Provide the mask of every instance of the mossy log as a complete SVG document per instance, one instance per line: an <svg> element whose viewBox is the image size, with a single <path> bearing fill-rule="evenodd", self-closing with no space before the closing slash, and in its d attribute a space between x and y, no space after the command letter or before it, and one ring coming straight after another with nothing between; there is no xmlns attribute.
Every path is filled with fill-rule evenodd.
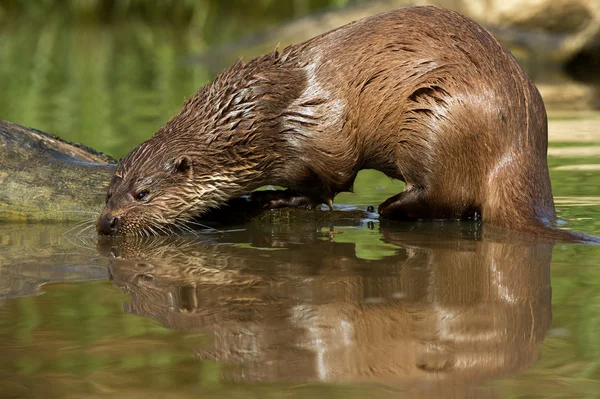
<svg viewBox="0 0 600 399"><path fill-rule="evenodd" d="M104 203L108 184L115 167L115 161L110 157L83 145L66 142L56 136L5 121L0 121L0 222L71 221L91 219L100 211ZM251 221L276 224L314 222L322 223L328 220L336 220L336 224L356 224L366 217L373 216L366 212L360 211L339 210L331 212L327 211L298 209L265 210L244 198L237 198L217 210L211 211L202 219L212 221L233 224Z"/></svg>
<svg viewBox="0 0 600 399"><path fill-rule="evenodd" d="M25 221L65 221L86 219L100 210L105 198L108 183L115 167L114 161L108 156L81 145L69 143L55 136L32 129L27 128L5 121L0 121L0 220L10 222Z"/></svg>

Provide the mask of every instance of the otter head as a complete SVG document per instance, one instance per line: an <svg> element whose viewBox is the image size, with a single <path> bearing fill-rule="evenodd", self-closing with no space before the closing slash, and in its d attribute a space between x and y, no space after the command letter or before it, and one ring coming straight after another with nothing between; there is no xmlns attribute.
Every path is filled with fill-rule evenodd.
<svg viewBox="0 0 600 399"><path fill-rule="evenodd" d="M96 223L98 233L108 235L156 235L167 234L177 230L189 230L185 223L209 210L232 198L250 191L257 182L260 187L263 183L255 177L261 173L251 158L230 148L217 145L209 146L202 145L198 135L172 132L170 128L163 128L149 140L137 147L119 163L108 188L105 206Z"/></svg>
<svg viewBox="0 0 600 399"><path fill-rule="evenodd" d="M102 234L115 235L153 235L172 232L174 227L185 227L185 222L230 199L248 192L265 184L278 184L272 178L283 166L282 153L286 152L292 126L281 122L281 117L290 104L301 95L306 86L306 75L291 55L274 52L245 64L240 61L215 78L213 82L204 86L185 103L179 114L175 116L150 139L139 146L120 162L109 186L106 205L97 222L97 231ZM284 68L287 62L292 68ZM297 114L291 111L291 117Z"/></svg>
<svg viewBox="0 0 600 399"><path fill-rule="evenodd" d="M109 235L145 235L165 233L186 220L204 211L197 201L190 200L198 197L197 187L194 183L194 164L191 156L184 153L175 154L161 153L154 151L156 144L149 140L136 148L125 158L121 160L109 185L104 209L98 219L96 226L99 233Z"/></svg>

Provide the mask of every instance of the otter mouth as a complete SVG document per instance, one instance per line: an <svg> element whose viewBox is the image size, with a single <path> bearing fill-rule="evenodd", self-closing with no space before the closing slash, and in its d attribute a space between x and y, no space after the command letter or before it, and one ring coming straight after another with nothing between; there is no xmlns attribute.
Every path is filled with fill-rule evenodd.
<svg viewBox="0 0 600 399"><path fill-rule="evenodd" d="M231 226L243 224L258 219L266 210L274 208L263 199L264 194L260 191L255 195L244 195L230 199L218 207L210 207L200 212L200 215L190 215L186 217L179 216L176 220L171 221L153 214L141 214L137 212L133 214L129 211L122 212L115 214L109 210L104 210L97 220L96 229L100 235L111 236L164 236L185 233L194 234L201 231L218 231L215 226ZM271 191L285 193L285 191L277 190L266 190L267 194ZM272 195L264 198L272 200Z"/></svg>
<svg viewBox="0 0 600 399"><path fill-rule="evenodd" d="M172 221L157 217L156 213L148 214L131 213L127 210L123 213L115 214L109 210L104 210L97 220L96 229L100 235L109 236L163 236L185 234L194 234L205 231L219 231L215 226L231 226L243 224L254 220L268 209L262 201L258 201L250 195L243 195L231 199L217 207L210 207L204 210L198 215L190 215L186 218L182 217Z"/></svg>
<svg viewBox="0 0 600 399"><path fill-rule="evenodd" d="M196 217L192 216L171 221L161 220L137 219L129 220L128 215L114 215L106 211L98 217L96 224L97 233L102 236L123 237L143 237L164 236L188 234L197 235L198 232L207 231L218 231L213 225L219 222L211 217ZM213 212L209 212L206 216L212 216Z"/></svg>
<svg viewBox="0 0 600 399"><path fill-rule="evenodd" d="M156 236L161 236L185 233L195 233L195 229L191 226L196 226L200 227L199 223L184 219L172 221L148 219L130 218L125 214L115 215L109 212L104 212L98 218L96 224L96 229L99 234L105 236L139 236L143 237Z"/></svg>

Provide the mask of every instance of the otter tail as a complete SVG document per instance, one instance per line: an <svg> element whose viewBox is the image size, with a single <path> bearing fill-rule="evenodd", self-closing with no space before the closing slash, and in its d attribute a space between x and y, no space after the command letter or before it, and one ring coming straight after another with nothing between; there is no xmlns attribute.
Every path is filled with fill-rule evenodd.
<svg viewBox="0 0 600 399"><path fill-rule="evenodd" d="M537 238L560 242L600 243L600 238L582 233L561 229L556 226L556 216L547 163L545 157L540 156L534 157L521 151L514 151L507 154L494 170L488 176L487 196L482 208L482 219L484 223L498 228L521 232Z"/></svg>
<svg viewBox="0 0 600 399"><path fill-rule="evenodd" d="M543 226L534 228L526 232L543 239L548 239L556 242L573 243L600 244L600 237L589 235L584 233L561 229L553 226Z"/></svg>

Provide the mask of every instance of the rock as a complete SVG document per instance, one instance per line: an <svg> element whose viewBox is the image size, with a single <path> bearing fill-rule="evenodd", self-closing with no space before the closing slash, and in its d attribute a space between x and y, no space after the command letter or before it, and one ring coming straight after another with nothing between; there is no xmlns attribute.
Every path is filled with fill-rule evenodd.
<svg viewBox="0 0 600 399"><path fill-rule="evenodd" d="M600 0L381 0L355 4L342 9L331 10L295 20L264 32L235 41L189 59L210 66L211 70L216 73L242 55L247 59L269 51L278 46L282 47L305 40L348 23L368 16L398 8L421 5L435 5L455 10L473 19L488 29L505 45L511 50L534 78L538 70L547 70L549 63L560 69L583 53L588 54L598 54L600 49Z"/></svg>
<svg viewBox="0 0 600 399"><path fill-rule="evenodd" d="M561 64L565 63L582 51L592 46L600 46L600 2L596 0L464 0L459 8L466 15L474 19L486 27L495 28L510 28L520 31L545 34L548 42L554 43L554 48L539 49L534 46L535 39L530 47L532 51L550 50L549 58ZM432 0L432 3L443 5L448 1L440 0ZM509 46L512 44L500 35L500 39Z"/></svg>

